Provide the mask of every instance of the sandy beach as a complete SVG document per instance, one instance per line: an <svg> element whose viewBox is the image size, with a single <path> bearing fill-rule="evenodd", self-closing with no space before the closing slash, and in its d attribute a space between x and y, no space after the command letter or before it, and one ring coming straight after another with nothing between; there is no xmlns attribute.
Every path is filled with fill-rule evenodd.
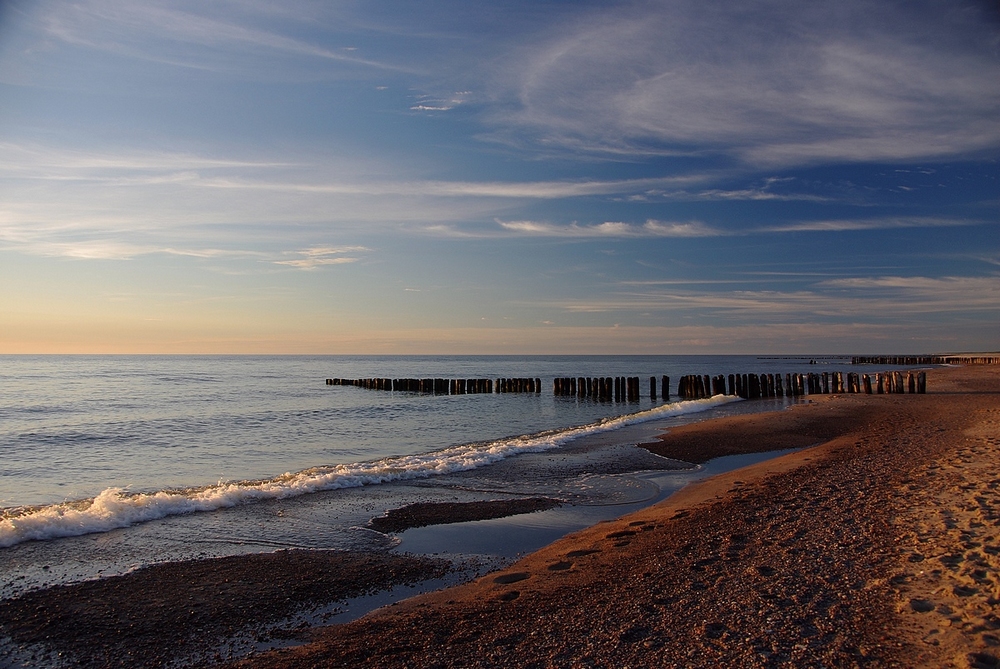
<svg viewBox="0 0 1000 669"><path fill-rule="evenodd" d="M1000 579L996 570L1000 548L1000 516L995 509L1000 483L995 464L1000 453L1000 370L992 366L933 370L927 395L817 396L791 410L706 421L673 430L646 448L661 455L699 463L723 454L797 448L793 453L691 485L660 504L566 537L496 573L467 584L411 598L344 625L288 631L299 645L237 661L240 667L325 667L800 666L992 667L1000 665ZM263 622L279 621L297 608L443 574L448 567L438 561L401 556L355 556L325 552L287 551L272 554L156 566L124 576L38 591L0 603L1 633L40 660L59 656L81 666L158 666L183 651L202 647L201 660L209 664L226 659L203 650ZM417 508L390 516L399 528L497 515L503 508ZM534 500L510 512L544 508L548 501Z"/></svg>

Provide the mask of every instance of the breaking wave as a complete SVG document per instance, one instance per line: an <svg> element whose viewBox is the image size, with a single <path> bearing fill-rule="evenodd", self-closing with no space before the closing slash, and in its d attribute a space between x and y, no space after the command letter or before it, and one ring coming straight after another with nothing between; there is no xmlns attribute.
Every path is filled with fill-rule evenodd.
<svg viewBox="0 0 1000 669"><path fill-rule="evenodd" d="M0 549L31 540L44 540L104 532L169 516L216 510L263 500L284 499L316 492L434 476L483 467L519 453L546 451L587 435L610 431L649 421L705 411L739 399L729 396L716 396L712 398L671 403L640 412L606 419L582 426L490 441L465 444L423 454L388 458L375 461L316 467L263 480L228 482L197 488L160 490L152 493L131 492L119 487L107 488L94 498L44 506L0 509Z"/></svg>

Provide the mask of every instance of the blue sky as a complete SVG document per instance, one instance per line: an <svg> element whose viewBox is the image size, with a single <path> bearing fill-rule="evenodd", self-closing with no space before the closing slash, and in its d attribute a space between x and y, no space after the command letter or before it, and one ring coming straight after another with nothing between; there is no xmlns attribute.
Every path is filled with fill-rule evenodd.
<svg viewBox="0 0 1000 669"><path fill-rule="evenodd" d="M789 1L541 2L148 2L140 0L16 1L0 4L0 352L327 353L805 353L945 352L1000 349L1000 14L995 3L954 1L802 3Z"/></svg>

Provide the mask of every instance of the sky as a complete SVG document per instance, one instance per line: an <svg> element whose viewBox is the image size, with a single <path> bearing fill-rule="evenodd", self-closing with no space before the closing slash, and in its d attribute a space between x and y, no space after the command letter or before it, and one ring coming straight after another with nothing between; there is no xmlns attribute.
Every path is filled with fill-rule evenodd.
<svg viewBox="0 0 1000 669"><path fill-rule="evenodd" d="M845 0L835 3L783 0L634 2L430 0L308 1L0 0L0 353L553 354L824 354L933 353L1000 350L1000 4L985 0Z"/></svg>

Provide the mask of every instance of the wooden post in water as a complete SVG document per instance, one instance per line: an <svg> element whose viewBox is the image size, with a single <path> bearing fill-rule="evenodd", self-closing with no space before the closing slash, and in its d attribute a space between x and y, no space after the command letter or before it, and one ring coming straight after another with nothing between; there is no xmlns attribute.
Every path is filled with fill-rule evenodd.
<svg viewBox="0 0 1000 669"><path fill-rule="evenodd" d="M650 399L655 402L657 398L656 377L655 376L650 376Z"/></svg>

